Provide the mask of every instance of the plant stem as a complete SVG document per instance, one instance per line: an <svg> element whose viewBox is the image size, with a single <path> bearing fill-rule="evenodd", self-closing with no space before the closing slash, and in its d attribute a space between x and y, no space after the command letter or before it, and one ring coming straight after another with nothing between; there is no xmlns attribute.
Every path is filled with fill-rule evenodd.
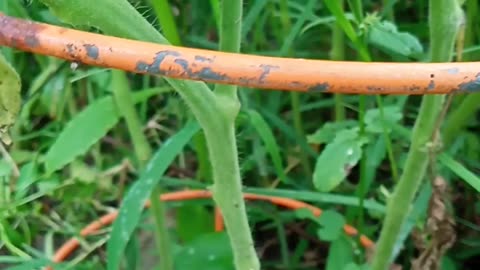
<svg viewBox="0 0 480 270"><path fill-rule="evenodd" d="M333 24L332 38L331 59L339 61L340 60L345 60L345 36L341 26L336 22L334 26ZM334 94L335 106L335 121L341 121L345 120L345 109L343 105L343 96L340 94ZM343 9L344 3L343 5L343 0L341 0L341 5Z"/></svg>
<svg viewBox="0 0 480 270"><path fill-rule="evenodd" d="M372 270L383 270L387 269L390 263L392 252L400 233L400 229L406 218L415 195L424 177L428 163L428 149L430 141L435 128L437 119L442 109L444 98L443 94L438 96L424 96L417 119L415 123L412 135L412 144L409 151L403 173L391 197L388 202L387 212L374 258L373 259ZM431 46L431 62L441 62L450 61L459 23L462 18L462 12L458 4L457 0L430 0L429 13L430 36Z"/></svg>
<svg viewBox="0 0 480 270"><path fill-rule="evenodd" d="M241 40L241 35L243 4L243 0L222 0L220 3L220 28L219 35L220 37L219 50L229 52L240 52ZM216 96L225 96L233 100L238 100L237 93L237 85L225 85L217 84L215 87Z"/></svg>
<svg viewBox="0 0 480 270"><path fill-rule="evenodd" d="M235 136L234 122L241 106L236 95L236 86L218 86L215 95L205 83L168 78L164 78L179 94L185 101L192 111L205 133L214 177L214 197L224 215L227 231L230 237L235 259L236 268L240 270L255 270L260 269L259 262L253 245L253 241L247 219L244 202L241 191L241 183ZM42 0L54 13L65 21L75 24L84 24L87 20L89 25L97 27L107 34L122 37L165 44L170 43L158 32L125 0ZM240 47L240 34L242 14L242 1L236 0L223 1L222 10L221 48L228 51L238 51Z"/></svg>
<svg viewBox="0 0 480 270"><path fill-rule="evenodd" d="M136 157L138 161L140 169L143 170L152 154L151 148L145 136L142 131L142 126L134 106L127 78L124 72L116 70L112 70L112 83L114 98L119 110L126 122L132 141ZM157 185L151 192L150 198L151 204L151 213L155 222L155 237L160 259L161 270L174 270L173 256L171 252L171 243L165 219L165 204L158 199L161 194L161 189Z"/></svg>
<svg viewBox="0 0 480 270"><path fill-rule="evenodd" d="M225 221L226 228L230 238L230 242L233 250L236 270L260 270L260 263L256 253L246 212L246 208L242 193L242 186L235 133L235 121L240 109L240 104L237 94L237 86L231 85L216 85L215 91L218 108L218 125L208 125L204 126L205 135L210 154L214 184L212 188L213 199L219 207ZM220 42L219 47L221 51L240 52L243 4L243 0L223 0L220 7Z"/></svg>
<svg viewBox="0 0 480 270"><path fill-rule="evenodd" d="M210 157L213 167L214 184L212 188L213 198L219 207L224 218L227 231L229 232L230 240L234 253L235 265L237 270L248 269L256 270L260 269L260 264L255 251L250 229L247 218L245 204L241 192L242 188L238 160L238 155L236 147L234 123L225 121L224 125L216 130L205 129L206 138L210 151Z"/></svg>

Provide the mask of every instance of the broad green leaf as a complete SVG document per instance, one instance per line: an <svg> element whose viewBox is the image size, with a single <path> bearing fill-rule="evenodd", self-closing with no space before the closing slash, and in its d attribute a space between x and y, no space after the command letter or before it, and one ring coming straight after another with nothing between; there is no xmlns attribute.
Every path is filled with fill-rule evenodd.
<svg viewBox="0 0 480 270"><path fill-rule="evenodd" d="M345 219L342 215L335 211L327 210L322 213L318 219L318 223L322 226L318 229L317 233L320 239L327 241L334 241L338 239L342 235L343 231L343 227L345 224Z"/></svg>
<svg viewBox="0 0 480 270"><path fill-rule="evenodd" d="M326 270L342 270L354 260L354 255L352 245L349 241L345 235L332 242L329 249L326 265Z"/></svg>
<svg viewBox="0 0 480 270"><path fill-rule="evenodd" d="M115 270L118 269L126 246L133 232L138 224L144 205L153 189L161 178L174 159L182 150L199 129L199 125L195 122L191 121L176 134L168 139L155 154L148 163L145 170L137 181L133 185L122 202L117 219L114 222L109 240L107 244L107 269Z"/></svg>
<svg viewBox="0 0 480 270"><path fill-rule="evenodd" d="M277 174L282 181L286 182L286 176L284 172L284 169L281 157L279 148L274 135L272 131L269 126L260 114L253 110L249 110L248 113L250 121L262 139L265 145L267 150L271 157Z"/></svg>
<svg viewBox="0 0 480 270"><path fill-rule="evenodd" d="M404 32L399 32L394 24L388 21L382 21L376 20L369 26L368 31L368 40L371 44L388 53L392 53L401 55L409 57L417 57L423 53L423 48L421 44L418 39L414 36L408 33Z"/></svg>
<svg viewBox="0 0 480 270"><path fill-rule="evenodd" d="M0 54L0 138L5 144L10 144L11 140L8 134L9 127L13 125L15 121L20 110L21 97L20 95L21 87L21 83L20 78L13 67L9 64L2 54Z"/></svg>
<svg viewBox="0 0 480 270"><path fill-rule="evenodd" d="M226 233L213 233L209 234L203 234L182 248L175 256L175 270L207 269L210 270L234 270L233 259L233 255L228 236Z"/></svg>
<svg viewBox="0 0 480 270"><path fill-rule="evenodd" d="M366 143L365 139L359 137L357 129L343 130L337 134L337 138L331 143L327 144L325 148L317 159L313 177L314 185L318 191L325 192L329 192L338 186L346 177L350 169L357 164L358 160L361 158L362 150L362 146Z"/></svg>
<svg viewBox="0 0 480 270"><path fill-rule="evenodd" d="M325 124L319 129L311 135L307 136L308 143L319 144L323 144L332 142L340 131L357 126L358 122L354 120L345 120L347 121L335 122L329 122Z"/></svg>
<svg viewBox="0 0 480 270"><path fill-rule="evenodd" d="M45 157L45 162L47 175L63 167L72 161L78 156L84 154L90 147L101 139L119 120L119 116L111 97L105 97L94 102L68 122L64 129L50 148Z"/></svg>
<svg viewBox="0 0 480 270"><path fill-rule="evenodd" d="M380 108L377 108L368 110L365 115L364 121L366 125L366 130L373 133L383 133L385 128L385 132L390 132L395 124L401 120L403 116L401 112L399 107L395 106L384 106L383 109L383 118L382 120Z"/></svg>

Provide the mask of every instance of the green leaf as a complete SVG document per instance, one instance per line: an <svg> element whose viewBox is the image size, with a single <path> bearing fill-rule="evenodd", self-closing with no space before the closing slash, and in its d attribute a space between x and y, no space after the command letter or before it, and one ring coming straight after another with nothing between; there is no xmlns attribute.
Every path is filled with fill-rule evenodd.
<svg viewBox="0 0 480 270"><path fill-rule="evenodd" d="M373 45L387 53L392 53L401 55L409 57L417 57L423 53L423 48L421 44L417 38L409 33L403 32L399 32L394 24L388 21L382 21L376 20L369 26L368 31L368 42Z"/></svg>
<svg viewBox="0 0 480 270"><path fill-rule="evenodd" d="M345 224L345 219L342 215L335 211L329 210L323 212L318 219L318 223L322 226L317 232L320 239L327 241L334 241L338 239L342 235L343 231L343 227Z"/></svg>
<svg viewBox="0 0 480 270"><path fill-rule="evenodd" d="M134 230L138 224L144 205L153 189L161 178L176 156L181 152L183 148L190 140L199 129L199 125L195 122L191 121L186 124L179 132L167 140L159 150L154 155L147 165L146 169L128 192L121 205L117 219L114 222L109 240L107 244L107 269L111 270L118 269L122 259L122 255L129 240Z"/></svg>
<svg viewBox="0 0 480 270"><path fill-rule="evenodd" d="M355 166L361 157L362 151L362 145L366 143L365 139L359 137L357 128L349 130L344 130L338 133L336 138L332 143L328 144L317 159L313 177L314 184L317 190L324 192L329 192L338 186L346 177L350 169Z"/></svg>
<svg viewBox="0 0 480 270"><path fill-rule="evenodd" d="M349 262L343 269L344 270L370 270L370 266L367 264L365 264L359 265L353 262Z"/></svg>
<svg viewBox="0 0 480 270"><path fill-rule="evenodd" d="M23 165L21 169L20 170L20 175L18 179L16 184L15 195L15 200L18 200L24 197L27 192L29 187L37 180L37 176L36 165L34 162L30 162L24 165Z"/></svg>
<svg viewBox="0 0 480 270"><path fill-rule="evenodd" d="M337 0L325 0L324 2L327 7L330 11L336 18L336 20L347 36L352 42L356 43L358 38L355 30L350 22L347 17L341 5L341 2Z"/></svg>
<svg viewBox="0 0 480 270"><path fill-rule="evenodd" d="M139 263L141 259L141 248L139 244L139 242L136 237L132 237L126 246L125 251L125 259L126 269L133 270L134 270L138 269Z"/></svg>
<svg viewBox="0 0 480 270"><path fill-rule="evenodd" d="M21 98L20 94L21 88L21 83L20 78L13 67L9 64L2 54L0 54L0 138L5 144L10 144L11 140L8 134L8 128L13 125L16 119L20 109Z"/></svg>
<svg viewBox="0 0 480 270"><path fill-rule="evenodd" d="M141 40L155 42L159 42L163 44L168 44L167 40L159 33L155 29L151 24L142 17L128 1L124 0L104 0L100 1L94 0L40 0L49 8L52 13L63 21L76 26L88 26L98 28L112 36L123 37L137 40ZM152 35L148 37L145 35ZM120 20L116 19L123 18Z"/></svg>
<svg viewBox="0 0 480 270"><path fill-rule="evenodd" d="M176 210L177 220L176 226L180 239L185 242L189 242L190 241L199 235L212 232L213 228L213 218L210 212L206 210L202 205L195 205L187 204L180 207Z"/></svg>
<svg viewBox="0 0 480 270"><path fill-rule="evenodd" d="M252 2L252 4L248 12L245 16L242 22L242 40L247 40L247 35L249 34L255 23L257 23L261 14L265 7L268 3L268 1L254 1L256 2Z"/></svg>
<svg viewBox="0 0 480 270"><path fill-rule="evenodd" d="M303 34L313 28L318 27L318 26L332 23L336 21L336 18L333 16L323 16L325 17L317 18L304 26L301 31L300 34ZM350 13L346 13L346 18L349 20L354 20L354 18L352 14Z"/></svg>
<svg viewBox="0 0 480 270"><path fill-rule="evenodd" d="M119 116L116 110L115 106L111 97L105 97L94 102L68 122L64 129L46 154L45 159L46 170L48 174L62 168L67 164L74 160L78 156L84 154L90 147L101 139L119 120Z"/></svg>
<svg viewBox="0 0 480 270"><path fill-rule="evenodd" d="M326 266L325 270L342 270L346 268L349 263L353 262L354 256L352 246L346 236L343 236L332 242L329 249Z"/></svg>
<svg viewBox="0 0 480 270"><path fill-rule="evenodd" d="M443 165L449 169L473 188L478 192L480 192L480 179L477 175L473 173L464 166L445 153L443 153L438 157L440 161Z"/></svg>
<svg viewBox="0 0 480 270"><path fill-rule="evenodd" d="M4 159L0 159L0 177L7 177L11 175L12 169L11 165Z"/></svg>
<svg viewBox="0 0 480 270"><path fill-rule="evenodd" d="M51 266L51 263L46 259L34 259L30 260L15 266L12 266L6 269L7 270L26 270L39 269L43 269L43 267L50 266Z"/></svg>
<svg viewBox="0 0 480 270"><path fill-rule="evenodd" d="M401 120L403 116L398 106L384 106L383 109L383 119L382 121L381 112L379 108L377 108L368 110L365 115L364 121L366 125L366 130L373 133L384 133L384 128L387 133L391 132L394 125Z"/></svg>
<svg viewBox="0 0 480 270"><path fill-rule="evenodd" d="M294 211L294 213L295 217L299 219L305 219L316 220L317 218L312 212L312 211L306 208L301 208Z"/></svg>
<svg viewBox="0 0 480 270"><path fill-rule="evenodd" d="M226 233L212 233L210 234L205 234L198 237L196 239L185 246L176 254L175 259L176 270L206 269L211 270L234 270L233 259L233 255L228 236Z"/></svg>
<svg viewBox="0 0 480 270"><path fill-rule="evenodd" d="M265 145L267 150L271 157L277 174L282 181L286 183L287 179L284 170L279 148L272 131L269 126L263 118L259 113L253 110L247 111L251 123L255 128L262 139Z"/></svg>
<svg viewBox="0 0 480 270"><path fill-rule="evenodd" d="M333 141L338 133L343 130L354 127L358 126L358 122L354 120L344 120L346 121L332 122L328 122L315 132L311 135L307 136L308 143L319 144L329 143Z"/></svg>
<svg viewBox="0 0 480 270"><path fill-rule="evenodd" d="M341 1L335 0L325 0L324 2L326 6L329 10L336 18L336 22L355 46L359 53L361 58L365 61L370 61L370 56L368 51L365 45L359 35L358 35L350 21L349 21L343 8Z"/></svg>

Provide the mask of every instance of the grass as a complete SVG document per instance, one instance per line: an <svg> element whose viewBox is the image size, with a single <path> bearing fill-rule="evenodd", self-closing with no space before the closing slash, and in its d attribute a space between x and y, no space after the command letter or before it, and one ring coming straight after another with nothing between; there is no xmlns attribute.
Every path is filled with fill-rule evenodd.
<svg viewBox="0 0 480 270"><path fill-rule="evenodd" d="M2 47L1 52L13 69L2 63L1 68L18 72L21 85L21 108L9 133L12 142L2 146L0 165L0 268L21 267L31 269L46 264L61 243L79 234L84 226L115 209L121 209L112 226L80 240L81 246L58 269L118 269L119 265L132 269L236 269L269 269L360 269L371 264L373 270L383 269L393 263L408 269L419 256L437 245L440 235L428 227L434 222L448 238L446 252L429 258L446 269L473 269L478 245L478 194L480 165L476 94L454 95L450 107L444 107L443 96L380 96L334 95L323 93L287 93L139 75L82 65L73 70L65 61ZM25 1L5 0L0 3L0 11L12 16L87 30L146 41L251 54L304 58L385 62L448 61L475 61L479 59L480 29L475 14L478 4L475 0L465 0L466 24L464 40L455 40L456 1L346 1L290 0L230 2L231 6L213 0L200 4L195 1L164 1L148 0L124 1ZM243 203L241 191L302 200L324 209L324 218L255 201ZM162 203L153 199L164 193L186 189L211 189L214 199ZM355 237L349 239L341 232L343 224L353 224L359 231L378 243L373 259ZM214 232L214 207L219 207L225 219L226 232ZM434 181L440 177L450 188L440 191ZM8 101L5 111L15 114L15 102ZM437 128L443 143L431 145ZM144 203L149 197L153 203L150 210L142 211ZM11 82L2 92L11 91L16 79L10 76ZM437 219L439 210L444 219Z"/></svg>

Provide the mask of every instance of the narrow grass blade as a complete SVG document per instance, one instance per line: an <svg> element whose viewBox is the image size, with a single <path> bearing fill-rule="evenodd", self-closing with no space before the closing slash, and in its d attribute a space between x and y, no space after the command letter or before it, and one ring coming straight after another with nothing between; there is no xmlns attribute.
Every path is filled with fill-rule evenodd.
<svg viewBox="0 0 480 270"><path fill-rule="evenodd" d="M325 193L309 191L303 191L280 189L252 188L246 188L244 192L250 192L258 194L268 195L294 199L307 202L313 202L336 205L340 205L353 206L357 207L361 206L359 198L354 196L349 196L337 194L329 193ZM366 209L378 212L379 213L385 213L386 209L385 205L379 203L372 199L368 199L363 202L363 207Z"/></svg>
<svg viewBox="0 0 480 270"><path fill-rule="evenodd" d="M78 156L84 154L90 147L101 139L119 120L119 116L111 97L106 97L95 101L84 110L77 115L66 125L64 130L60 134L47 153L45 157L45 163L47 175L61 168L72 161Z"/></svg>
<svg viewBox="0 0 480 270"><path fill-rule="evenodd" d="M357 35L355 30L345 14L341 5L341 2L337 0L324 0L325 4L332 14L335 16L338 23L341 26L345 33L349 38L351 40L354 42L358 41L357 40Z"/></svg>
<svg viewBox="0 0 480 270"><path fill-rule="evenodd" d="M198 124L192 121L187 123L185 127L165 142L163 146L158 150L149 162L144 173L140 177L138 181L134 184L125 197L120 208L118 217L113 224L111 235L107 245L107 270L113 270L118 269L123 257L122 255L129 240L131 235L139 222L143 207L152 190L161 178L175 157L181 152L183 148L199 130Z"/></svg>
<svg viewBox="0 0 480 270"><path fill-rule="evenodd" d="M480 192L480 178L473 173L464 166L445 153L443 153L438 157L441 163L449 169L464 181L478 192Z"/></svg>
<svg viewBox="0 0 480 270"><path fill-rule="evenodd" d="M177 45L177 46L181 45L181 41L173 15L169 3L169 1L165 0L152 0L151 3L153 7L161 26L165 36L169 42L173 45Z"/></svg>
<svg viewBox="0 0 480 270"><path fill-rule="evenodd" d="M277 174L282 181L286 183L287 179L283 169L284 169L281 157L279 148L272 131L266 122L263 118L258 112L251 110L247 111L249 116L251 124L253 125L262 139L267 149L267 150L271 157Z"/></svg>
<svg viewBox="0 0 480 270"><path fill-rule="evenodd" d="M41 269L46 266L49 266L50 262L46 259L33 259L20 264L15 266L12 266L8 268L5 269L8 270L26 270L37 269Z"/></svg>
<svg viewBox="0 0 480 270"><path fill-rule="evenodd" d="M258 19L265 7L268 2L269 1L255 1L254 3L246 15L243 21L242 28L242 41L246 40L246 38L248 34L253 27L253 26Z"/></svg>

